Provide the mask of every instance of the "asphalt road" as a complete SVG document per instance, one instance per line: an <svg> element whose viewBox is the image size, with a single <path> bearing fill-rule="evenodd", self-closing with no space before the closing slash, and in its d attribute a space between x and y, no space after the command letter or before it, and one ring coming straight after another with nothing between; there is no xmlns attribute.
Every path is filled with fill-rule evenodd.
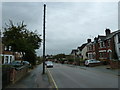
<svg viewBox="0 0 120 90"><path fill-rule="evenodd" d="M90 69L84 68L82 66L82 68L74 66L70 66L62 64L54 64L54 67L52 68L48 68L48 69L50 72L58 88L118 88L118 76L116 75L105 72L99 71L96 69L92 69L88 68Z"/></svg>

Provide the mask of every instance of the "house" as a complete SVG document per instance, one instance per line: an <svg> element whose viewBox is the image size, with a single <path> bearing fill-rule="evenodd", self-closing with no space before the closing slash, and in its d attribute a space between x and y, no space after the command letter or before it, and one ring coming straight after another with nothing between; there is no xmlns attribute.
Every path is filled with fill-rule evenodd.
<svg viewBox="0 0 120 90"><path fill-rule="evenodd" d="M115 45L115 48L118 60L120 60L120 30L116 31L116 32L114 36L114 39L115 43L114 41Z"/></svg>
<svg viewBox="0 0 120 90"><path fill-rule="evenodd" d="M87 45L86 47L87 43L83 44L82 47L83 47L81 53L83 61L84 60L88 59L87 58Z"/></svg>
<svg viewBox="0 0 120 90"><path fill-rule="evenodd" d="M94 42L91 42L91 39L88 39L87 50L87 55L88 59L94 59L95 58L95 54L93 49L94 45Z"/></svg>
<svg viewBox="0 0 120 90"><path fill-rule="evenodd" d="M15 60L15 57L12 51L11 52L11 47L9 45L9 48L8 48L2 44L1 49L2 49L0 55L2 57L1 61L2 59L2 64L8 64Z"/></svg>
<svg viewBox="0 0 120 90"><path fill-rule="evenodd" d="M104 36L100 41L100 37L99 40L98 39L99 47L99 58L100 60L109 61L114 59L118 59L116 58L119 57L119 47L120 49L119 42L119 36L118 38L119 34L118 32L120 32L119 30L111 33L111 30L110 29L106 29L105 32L106 32L106 36ZM99 37L101 36L97 36Z"/></svg>
<svg viewBox="0 0 120 90"><path fill-rule="evenodd" d="M77 47L77 53L76 53L79 58L82 58L81 51L82 51L81 47Z"/></svg>
<svg viewBox="0 0 120 90"><path fill-rule="evenodd" d="M81 59L83 60L87 59L87 44L91 42L91 39L87 39L87 43L82 44L80 48L81 54Z"/></svg>
<svg viewBox="0 0 120 90"><path fill-rule="evenodd" d="M98 59L102 61L107 61L106 46L106 41L105 40L106 36L104 36L98 35L98 52L97 50L98 54Z"/></svg>
<svg viewBox="0 0 120 90"><path fill-rule="evenodd" d="M1 49L0 53L1 59L1 61L2 59L1 64L8 64L14 61L15 60L22 60L23 58L22 59L23 56L21 52L14 52L11 50L11 46L6 47L4 44L1 44L0 49Z"/></svg>
<svg viewBox="0 0 120 90"><path fill-rule="evenodd" d="M73 49L71 53L72 56L76 56L78 51L77 49Z"/></svg>
<svg viewBox="0 0 120 90"><path fill-rule="evenodd" d="M2 64L2 54L1 56L2 52L2 45L1 41L2 43L2 38L0 36L0 64ZM0 34L1 36L1 32Z"/></svg>

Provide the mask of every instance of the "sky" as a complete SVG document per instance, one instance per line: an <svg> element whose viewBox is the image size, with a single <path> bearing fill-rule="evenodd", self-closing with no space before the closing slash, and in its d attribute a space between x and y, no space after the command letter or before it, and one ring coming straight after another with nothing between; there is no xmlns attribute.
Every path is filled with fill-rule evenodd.
<svg viewBox="0 0 120 90"><path fill-rule="evenodd" d="M105 35L105 30L106 28L110 28L112 32L118 30L118 3L116 2L46 2L47 7L46 16L46 54L53 55L62 53L69 54L71 53L72 49L76 49L83 44L86 43L88 38L92 39L92 40L99 35ZM8 23L10 18L14 23L17 23L23 21L27 26L28 29L33 31L36 30L37 30L39 35L40 33L43 37L43 30L42 32L43 24L43 2L3 2L2 5L2 25L4 28L5 23ZM38 51L37 49L37 54L41 56L42 56L42 48L43 46L42 45Z"/></svg>

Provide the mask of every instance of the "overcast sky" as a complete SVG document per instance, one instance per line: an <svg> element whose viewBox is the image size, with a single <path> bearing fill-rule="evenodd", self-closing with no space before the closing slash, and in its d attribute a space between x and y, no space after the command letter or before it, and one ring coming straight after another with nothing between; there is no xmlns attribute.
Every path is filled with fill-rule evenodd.
<svg viewBox="0 0 120 90"><path fill-rule="evenodd" d="M61 53L70 54L72 49L76 49L77 47L82 45L82 44L86 43L88 38L94 39L93 38L99 35L103 35L105 34L104 30L107 28L109 28L113 31L119 30L118 29L118 3L116 2L58 2L48 2L46 3L47 7L46 24L46 54L57 54ZM8 23L9 19L10 19L15 23L23 21L27 24L27 28L34 31L35 30L37 30L39 34L43 35L42 30L43 10L43 3L41 2L5 2L3 3L2 4L2 24ZM36 52L40 55L42 55L42 47Z"/></svg>

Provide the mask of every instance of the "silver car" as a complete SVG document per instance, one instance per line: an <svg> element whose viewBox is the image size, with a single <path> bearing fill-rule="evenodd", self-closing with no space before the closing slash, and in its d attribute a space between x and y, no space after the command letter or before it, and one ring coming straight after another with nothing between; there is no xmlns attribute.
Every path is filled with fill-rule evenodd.
<svg viewBox="0 0 120 90"><path fill-rule="evenodd" d="M52 61L46 61L45 63L46 67L53 67L53 65Z"/></svg>
<svg viewBox="0 0 120 90"><path fill-rule="evenodd" d="M96 65L101 63L101 61L93 59L89 59L91 60L86 60L85 62L85 66L91 66Z"/></svg>

